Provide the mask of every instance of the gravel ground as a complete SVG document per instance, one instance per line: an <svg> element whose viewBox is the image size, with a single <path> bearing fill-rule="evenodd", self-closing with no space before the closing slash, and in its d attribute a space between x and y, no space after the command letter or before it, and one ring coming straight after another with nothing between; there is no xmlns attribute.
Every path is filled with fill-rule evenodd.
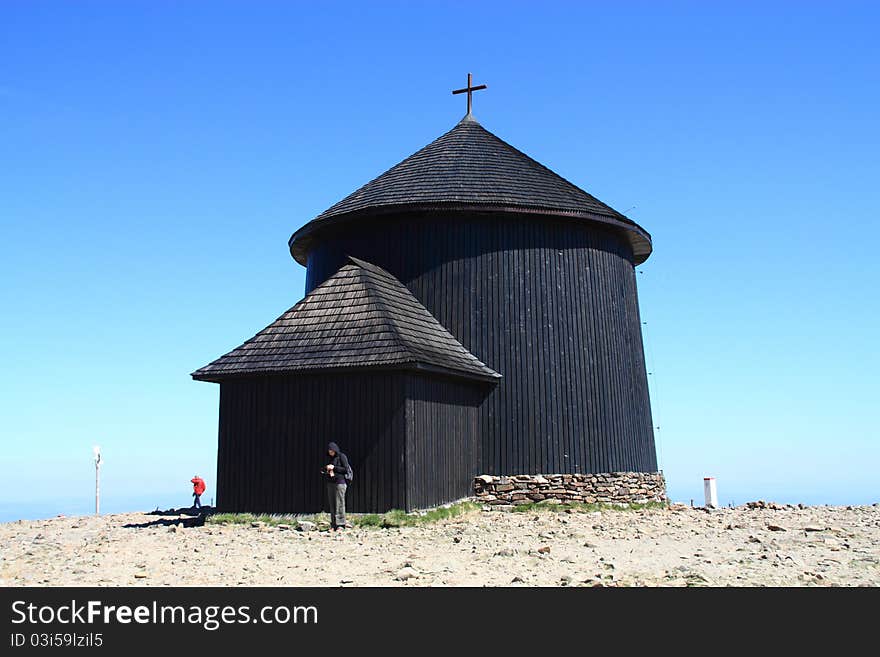
<svg viewBox="0 0 880 657"><path fill-rule="evenodd" d="M880 582L880 508L874 507L737 508L711 511L681 507L646 511L560 512L475 512L431 525L394 529L352 529L337 537L326 532L250 525L192 525L190 518L139 513L0 523L0 585L97 585L464 586L877 586Z"/></svg>

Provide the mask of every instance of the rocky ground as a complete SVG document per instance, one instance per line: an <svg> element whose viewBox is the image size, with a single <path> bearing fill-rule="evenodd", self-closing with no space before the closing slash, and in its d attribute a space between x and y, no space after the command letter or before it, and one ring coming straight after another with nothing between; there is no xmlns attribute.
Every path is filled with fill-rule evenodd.
<svg viewBox="0 0 880 657"><path fill-rule="evenodd" d="M728 586L880 586L880 507L785 507L767 504L711 511L681 507L640 511L560 512L545 510L534 512L479 511L430 525L392 529L367 528L350 530L339 538L326 532L259 525L198 525L190 518L139 513L0 523L0 585L128 585L509 586Z"/></svg>

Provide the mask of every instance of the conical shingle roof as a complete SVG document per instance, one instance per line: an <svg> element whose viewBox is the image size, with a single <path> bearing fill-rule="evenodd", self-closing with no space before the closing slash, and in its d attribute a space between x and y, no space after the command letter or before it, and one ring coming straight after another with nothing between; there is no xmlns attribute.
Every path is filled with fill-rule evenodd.
<svg viewBox="0 0 880 657"><path fill-rule="evenodd" d="M647 258L651 250L650 235L634 222L496 136L468 115L451 130L334 205L294 233L290 241L291 253L304 265L312 236L317 228L347 217L419 209L472 209L535 213L583 218L614 226L627 234L638 263Z"/></svg>
<svg viewBox="0 0 880 657"><path fill-rule="evenodd" d="M397 279L383 269L351 257L348 263L270 325L242 345L192 374L193 379L218 382L231 377L249 375L281 374L307 370L336 370L360 368L388 368L419 369L490 381L501 379L500 375L480 361L463 347Z"/></svg>

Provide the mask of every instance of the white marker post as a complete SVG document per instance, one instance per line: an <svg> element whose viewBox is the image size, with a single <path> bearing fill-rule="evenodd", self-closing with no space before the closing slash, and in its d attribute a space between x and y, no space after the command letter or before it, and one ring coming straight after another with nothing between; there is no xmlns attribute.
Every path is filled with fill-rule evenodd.
<svg viewBox="0 0 880 657"><path fill-rule="evenodd" d="M99 515L100 511L100 491L99 476L102 459L99 445L93 446L96 479L95 480L95 515Z"/></svg>
<svg viewBox="0 0 880 657"><path fill-rule="evenodd" d="M706 507L716 509L718 508L716 481L714 477L704 477L704 487L705 503Z"/></svg>

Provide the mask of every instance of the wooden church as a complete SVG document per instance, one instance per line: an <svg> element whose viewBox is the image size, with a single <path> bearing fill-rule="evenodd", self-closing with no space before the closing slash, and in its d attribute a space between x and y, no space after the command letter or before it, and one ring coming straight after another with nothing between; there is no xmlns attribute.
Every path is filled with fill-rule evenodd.
<svg viewBox="0 0 880 657"><path fill-rule="evenodd" d="M227 511L314 512L324 507L322 471L327 441L338 442L356 470L346 501L351 512L425 508L471 495L474 475L640 472L657 471L634 268L651 254L651 236L639 225L486 130L471 114L469 77L467 115L448 132L303 225L288 241L293 258L307 269L305 297L241 346L193 373L193 379L220 383L217 506Z"/></svg>

